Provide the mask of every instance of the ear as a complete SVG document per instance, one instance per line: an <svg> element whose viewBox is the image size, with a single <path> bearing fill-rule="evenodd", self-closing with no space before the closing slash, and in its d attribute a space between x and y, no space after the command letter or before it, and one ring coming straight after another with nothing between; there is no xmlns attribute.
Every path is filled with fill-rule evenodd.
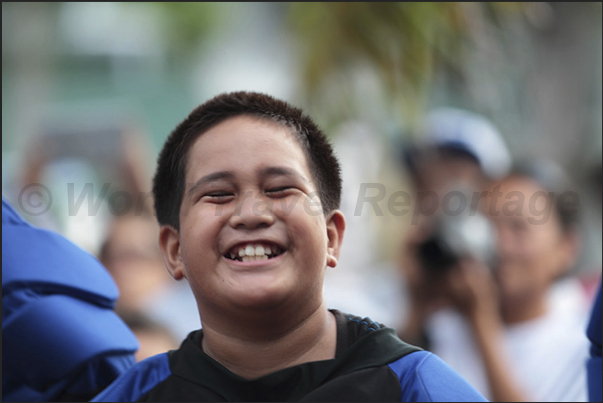
<svg viewBox="0 0 603 403"><path fill-rule="evenodd" d="M160 228L159 243L165 266L172 277L176 280L180 280L187 277L182 258L179 237L179 232L171 226L165 225Z"/></svg>
<svg viewBox="0 0 603 403"><path fill-rule="evenodd" d="M327 252L327 266L332 267L336 267L339 256L346 224L344 216L342 212L338 210L333 210L326 218L327 235L328 239Z"/></svg>

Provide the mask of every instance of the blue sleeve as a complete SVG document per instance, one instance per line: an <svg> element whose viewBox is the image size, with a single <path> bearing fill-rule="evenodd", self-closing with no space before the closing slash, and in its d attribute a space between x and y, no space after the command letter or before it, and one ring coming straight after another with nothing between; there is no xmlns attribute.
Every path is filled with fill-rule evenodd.
<svg viewBox="0 0 603 403"><path fill-rule="evenodd" d="M110 275L103 265L92 255L57 233L30 226L3 222L2 227L2 285L3 295L21 289L42 289L46 292L67 294L90 302L96 305L112 309L118 297L118 289ZM3 320L8 312L3 305Z"/></svg>
<svg viewBox="0 0 603 403"><path fill-rule="evenodd" d="M424 351L420 351L405 356L389 364L390 369L399 377L402 392L401 401L414 402L482 402L487 400L455 371L434 354Z"/></svg>
<svg viewBox="0 0 603 403"><path fill-rule="evenodd" d="M135 360L133 354L125 354L118 353L111 355L105 355L97 357L88 361L77 377L73 380L65 390L65 395L71 397L86 396L86 400L88 400L108 386L119 376L135 365Z"/></svg>
<svg viewBox="0 0 603 403"><path fill-rule="evenodd" d="M133 354L138 348L136 337L112 309L118 296L117 289L106 269L91 255L58 234L31 226L24 221L3 198L2 235L2 346L3 355L2 396L5 401L46 401L64 397L91 397L134 364Z"/></svg>
<svg viewBox="0 0 603 403"><path fill-rule="evenodd" d="M43 295L28 290L7 296L3 295L3 305L20 305L19 309L12 313L8 319L3 318L2 334L3 366L3 399L16 401L49 400L56 398L55 392L69 393L65 390L56 391L51 385L63 390L59 385L75 387L79 394L86 395L85 385L89 385L88 394L93 395L107 385L128 367L134 364L133 354L138 346L135 336L112 310L101 308L82 300L59 294ZM93 380L89 382L81 378L83 373L92 369L97 371L91 375ZM78 376L83 384L74 385Z"/></svg>
<svg viewBox="0 0 603 403"><path fill-rule="evenodd" d="M587 364L589 402L598 402L602 401L602 350L602 289L600 283L598 294L593 307L590 320L587 331L588 337L591 343L591 356Z"/></svg>
<svg viewBox="0 0 603 403"><path fill-rule="evenodd" d="M91 400L93 402L133 402L138 400L171 375L169 366L168 353L162 353L146 359L136 365L118 378L102 392Z"/></svg>

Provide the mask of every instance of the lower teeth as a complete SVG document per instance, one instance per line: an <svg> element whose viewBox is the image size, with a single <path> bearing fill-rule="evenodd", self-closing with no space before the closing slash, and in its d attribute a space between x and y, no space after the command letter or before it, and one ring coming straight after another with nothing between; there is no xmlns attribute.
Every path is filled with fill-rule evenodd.
<svg viewBox="0 0 603 403"><path fill-rule="evenodd" d="M265 260L269 260L279 255L264 255L262 256L244 256L242 257L238 256L232 257L228 257L230 260L247 262L245 261Z"/></svg>

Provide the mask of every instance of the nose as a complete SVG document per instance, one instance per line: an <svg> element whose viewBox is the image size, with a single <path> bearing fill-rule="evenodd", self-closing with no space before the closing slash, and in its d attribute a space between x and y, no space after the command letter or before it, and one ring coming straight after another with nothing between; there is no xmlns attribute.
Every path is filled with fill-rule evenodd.
<svg viewBox="0 0 603 403"><path fill-rule="evenodd" d="M238 201L234 210L229 219L229 224L232 228L241 229L253 229L271 226L274 222L275 218L272 212L271 200L258 193L252 191L248 191L242 195Z"/></svg>
<svg viewBox="0 0 603 403"><path fill-rule="evenodd" d="M511 229L506 225L499 225L497 233L497 237L498 251L500 257L505 259L511 257L515 252L515 245L516 243L514 235Z"/></svg>

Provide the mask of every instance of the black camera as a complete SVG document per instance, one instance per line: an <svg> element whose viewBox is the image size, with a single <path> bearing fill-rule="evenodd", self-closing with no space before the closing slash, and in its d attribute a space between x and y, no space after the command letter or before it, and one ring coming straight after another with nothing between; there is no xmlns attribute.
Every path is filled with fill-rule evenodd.
<svg viewBox="0 0 603 403"><path fill-rule="evenodd" d="M436 217L433 229L430 236L419 245L418 252L419 259L424 269L436 273L441 273L445 272L455 265L460 259L466 256L470 256L484 262L488 267L493 268L496 262L496 254L495 231L489 220L482 214L477 211L471 211L456 215L442 214Z"/></svg>

